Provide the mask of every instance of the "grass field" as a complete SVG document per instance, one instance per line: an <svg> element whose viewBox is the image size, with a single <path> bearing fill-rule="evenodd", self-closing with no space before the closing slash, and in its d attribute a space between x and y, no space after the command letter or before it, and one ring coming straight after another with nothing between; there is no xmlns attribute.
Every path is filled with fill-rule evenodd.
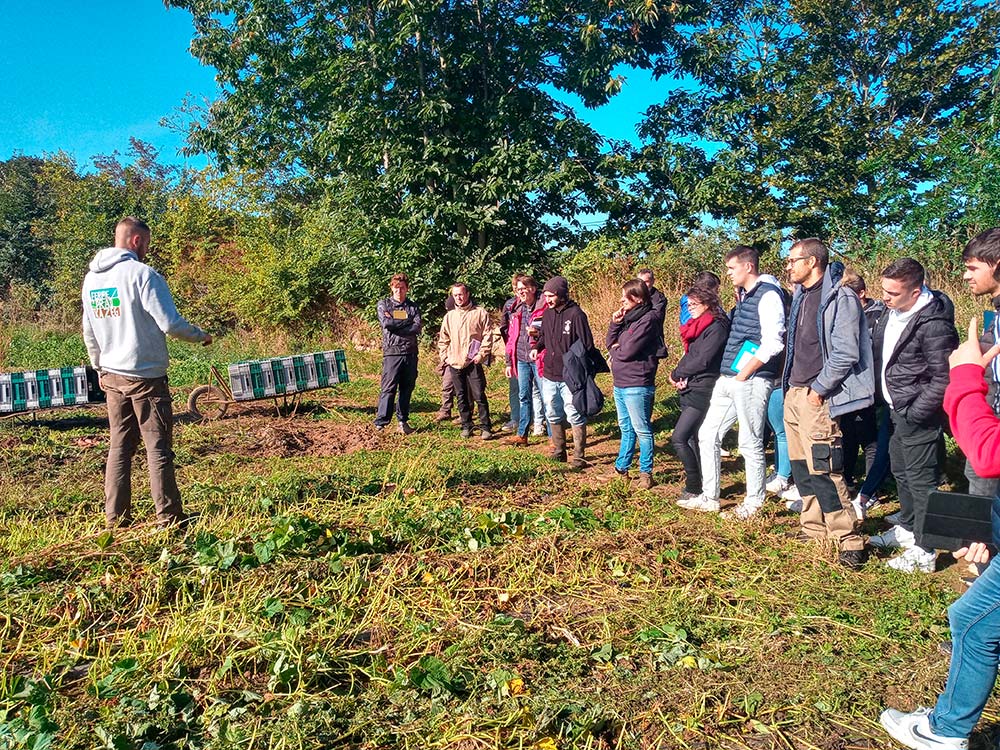
<svg viewBox="0 0 1000 750"><path fill-rule="evenodd" d="M251 343L223 343L215 350L173 347L177 460L186 509L200 517L186 534L159 531L147 523L112 535L103 531L102 482L108 430L103 409L63 410L0 423L0 748L539 748L889 748L876 718L886 704L908 709L934 700L948 668L936 645L949 637L945 609L958 595L963 567L942 561L933 576L907 577L876 561L854 574L836 565L834 550L792 541L797 520L773 500L761 518L745 524L683 511L672 503L680 488L680 465L665 449L677 401L662 387L657 402L657 488L640 492L610 470L618 432L611 403L594 425L593 467L579 474L546 459L541 443L523 450L461 438L457 427L431 425L439 384L424 357L414 407L415 435L377 434L370 428L380 362L378 353L348 351L352 383L309 395L294 415L279 417L268 401L243 406L216 423L193 422L182 413L191 384L204 379L209 358L228 362L250 353ZM51 357L80 357L78 338L51 337L15 335L9 365L58 365ZM137 519L153 519L142 455L133 470ZM735 503L741 491L740 461L723 465L723 497ZM499 417L506 413L506 382L494 367L491 403ZM971 747L986 748L993 731L987 727ZM984 726L996 722L998 704L989 704ZM877 518L865 522L868 534L882 527Z"/></svg>

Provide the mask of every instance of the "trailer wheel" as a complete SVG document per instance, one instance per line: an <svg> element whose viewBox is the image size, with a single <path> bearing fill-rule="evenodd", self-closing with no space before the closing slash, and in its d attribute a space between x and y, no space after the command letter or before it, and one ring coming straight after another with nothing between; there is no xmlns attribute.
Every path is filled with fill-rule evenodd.
<svg viewBox="0 0 1000 750"><path fill-rule="evenodd" d="M191 393L187 403L188 410L195 418L209 420L219 419L224 416L228 409L229 402L221 389L208 385L197 386Z"/></svg>

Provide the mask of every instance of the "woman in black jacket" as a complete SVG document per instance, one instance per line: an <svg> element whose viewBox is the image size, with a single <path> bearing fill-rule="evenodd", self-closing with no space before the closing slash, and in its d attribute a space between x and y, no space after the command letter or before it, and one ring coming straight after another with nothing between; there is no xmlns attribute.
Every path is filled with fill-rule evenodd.
<svg viewBox="0 0 1000 750"><path fill-rule="evenodd" d="M679 502L696 496L702 491L702 480L699 461L698 431L707 412L715 383L719 376L722 358L729 333L730 322L720 303L717 291L705 285L694 285L687 293L688 308L691 318L679 328L685 354L671 374L670 381L680 392L681 412L672 434L671 442L684 468L686 477L685 486Z"/></svg>
<svg viewBox="0 0 1000 750"><path fill-rule="evenodd" d="M634 279L622 285L621 308L612 315L606 339L614 385L614 395L621 432L620 450L615 465L615 472L626 477L634 458L637 442L639 450L639 486L644 489L652 488L653 451L652 410L655 393L655 380L661 347L662 317L652 308L649 290L641 280Z"/></svg>

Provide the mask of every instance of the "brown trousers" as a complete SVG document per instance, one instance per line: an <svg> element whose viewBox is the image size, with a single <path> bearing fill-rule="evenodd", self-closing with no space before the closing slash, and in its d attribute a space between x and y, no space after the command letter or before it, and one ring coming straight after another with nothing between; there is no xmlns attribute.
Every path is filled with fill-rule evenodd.
<svg viewBox="0 0 1000 750"><path fill-rule="evenodd" d="M784 414L789 455L794 480L801 495L803 505L800 520L803 531L813 538L834 540L844 551L864 549L864 542L855 530L857 520L842 475L842 460L841 433L838 423L829 416L829 405L825 402L817 408L807 401L809 389L805 387L792 387L785 393Z"/></svg>
<svg viewBox="0 0 1000 750"><path fill-rule="evenodd" d="M127 525L132 522L131 468L133 458L141 438L145 445L150 481L150 488L158 521L165 524L181 521L184 516L173 463L172 436L173 420L171 398L166 377L151 379L130 378L110 373L102 374L101 382L106 393L110 428L110 448L107 461L105 481L105 514L108 527Z"/></svg>

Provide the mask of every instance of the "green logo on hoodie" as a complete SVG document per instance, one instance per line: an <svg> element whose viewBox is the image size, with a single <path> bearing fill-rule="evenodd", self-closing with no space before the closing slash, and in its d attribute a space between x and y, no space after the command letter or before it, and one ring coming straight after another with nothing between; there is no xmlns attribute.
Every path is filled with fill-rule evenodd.
<svg viewBox="0 0 1000 750"><path fill-rule="evenodd" d="M119 297L117 288L105 288L90 291L90 301L93 314L97 318L121 317L121 302Z"/></svg>

